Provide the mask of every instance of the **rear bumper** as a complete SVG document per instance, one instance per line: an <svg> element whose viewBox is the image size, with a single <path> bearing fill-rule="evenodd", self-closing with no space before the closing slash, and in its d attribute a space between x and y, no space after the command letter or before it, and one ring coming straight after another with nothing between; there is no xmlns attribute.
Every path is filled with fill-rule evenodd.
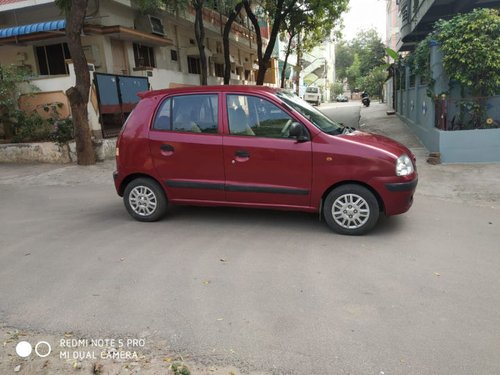
<svg viewBox="0 0 500 375"><path fill-rule="evenodd" d="M310 97L304 96L304 100L307 102L311 102L315 103L319 101L321 100L319 99L321 98L312 96Z"/></svg>
<svg viewBox="0 0 500 375"><path fill-rule="evenodd" d="M116 191L119 196L123 196L123 192L121 190L121 183L123 179L124 178L121 178L119 173L115 170L112 175L113 177L114 182Z"/></svg>

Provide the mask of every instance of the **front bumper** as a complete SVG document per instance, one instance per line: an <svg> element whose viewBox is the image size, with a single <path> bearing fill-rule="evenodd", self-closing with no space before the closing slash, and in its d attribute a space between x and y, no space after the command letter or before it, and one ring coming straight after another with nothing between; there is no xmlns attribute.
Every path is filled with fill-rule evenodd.
<svg viewBox="0 0 500 375"><path fill-rule="evenodd" d="M407 212L409 210L413 203L414 194L418 183L418 178L416 174L413 180L401 182L385 182L383 197L385 209L385 214L388 216L400 214Z"/></svg>
<svg viewBox="0 0 500 375"><path fill-rule="evenodd" d="M416 188L418 182L418 178L415 178L414 180L406 182L390 183L386 183L385 185L386 189L392 192L397 192L414 191Z"/></svg>
<svg viewBox="0 0 500 375"><path fill-rule="evenodd" d="M413 203L413 199L417 184L418 184L418 177L416 173L406 177L387 177L377 178L371 181L370 185L377 191L383 203L385 215L390 216L404 213L409 210Z"/></svg>

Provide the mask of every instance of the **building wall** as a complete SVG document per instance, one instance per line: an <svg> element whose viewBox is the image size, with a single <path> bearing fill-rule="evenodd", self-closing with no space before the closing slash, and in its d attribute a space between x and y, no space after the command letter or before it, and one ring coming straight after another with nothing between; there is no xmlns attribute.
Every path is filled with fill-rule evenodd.
<svg viewBox="0 0 500 375"><path fill-rule="evenodd" d="M406 77L405 88L397 90L397 113L409 126L429 151L441 152L441 162L448 163L477 162L500 162L500 128L488 129L458 130L441 130L436 127L438 121L445 121L448 128L456 114L456 104L461 98L460 88L456 87L450 90L448 78L443 70L442 59L442 54L438 46L434 44L431 48L431 63L432 75L435 83L432 89L435 93L450 92L444 103L446 111L440 111L444 117L435 115L437 111L435 101L427 95L428 86L421 84L418 76L414 86L410 87L410 72L407 66L405 77ZM500 124L500 95L487 99L487 116L493 119L495 123Z"/></svg>
<svg viewBox="0 0 500 375"><path fill-rule="evenodd" d="M100 5L98 15L94 18L90 17L88 23L99 24L105 26L109 26L120 25L125 27L134 28L134 21L136 12L129 6L124 6L121 2L113 1L100 1Z"/></svg>
<svg viewBox="0 0 500 375"><path fill-rule="evenodd" d="M388 0L386 6L386 46L396 51L398 50L398 42L400 38L400 26L401 28L400 20L398 16L399 11L398 0Z"/></svg>

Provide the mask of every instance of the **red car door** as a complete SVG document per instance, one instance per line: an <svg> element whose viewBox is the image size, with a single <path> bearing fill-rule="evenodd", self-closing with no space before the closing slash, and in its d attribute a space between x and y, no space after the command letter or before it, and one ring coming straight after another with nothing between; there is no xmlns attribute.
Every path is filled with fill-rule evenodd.
<svg viewBox="0 0 500 375"><path fill-rule="evenodd" d="M149 135L150 150L155 169L167 190L168 197L172 202L195 201L208 201L221 202L225 200L222 137L220 133L219 94L196 94L172 96L165 99L160 105L155 116Z"/></svg>
<svg viewBox="0 0 500 375"><path fill-rule="evenodd" d="M225 94L225 135L223 139L224 149L224 165L226 176L226 198L228 202L248 203L252 205L272 205L309 207L310 203L312 176L312 147L310 141L299 142L295 139L289 138L287 130L295 119L286 111L268 98L245 94Z"/></svg>

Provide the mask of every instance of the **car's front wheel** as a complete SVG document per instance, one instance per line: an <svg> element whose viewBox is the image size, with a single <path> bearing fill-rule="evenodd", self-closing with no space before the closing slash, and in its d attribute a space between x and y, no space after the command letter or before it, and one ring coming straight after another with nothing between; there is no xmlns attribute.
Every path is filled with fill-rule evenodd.
<svg viewBox="0 0 500 375"><path fill-rule="evenodd" d="M377 200L373 193L368 189L360 185L352 184L346 184L333 189L327 196L324 203L324 216L325 220L331 229L338 233L350 235L361 235L366 233L372 229L378 221L379 215L379 205Z"/></svg>
<svg viewBox="0 0 500 375"><path fill-rule="evenodd" d="M123 197L125 206L129 214L135 219L139 221L148 222L156 221L160 219L165 215L167 208L167 199L163 190L155 180L141 177L133 180L126 186Z"/></svg>

